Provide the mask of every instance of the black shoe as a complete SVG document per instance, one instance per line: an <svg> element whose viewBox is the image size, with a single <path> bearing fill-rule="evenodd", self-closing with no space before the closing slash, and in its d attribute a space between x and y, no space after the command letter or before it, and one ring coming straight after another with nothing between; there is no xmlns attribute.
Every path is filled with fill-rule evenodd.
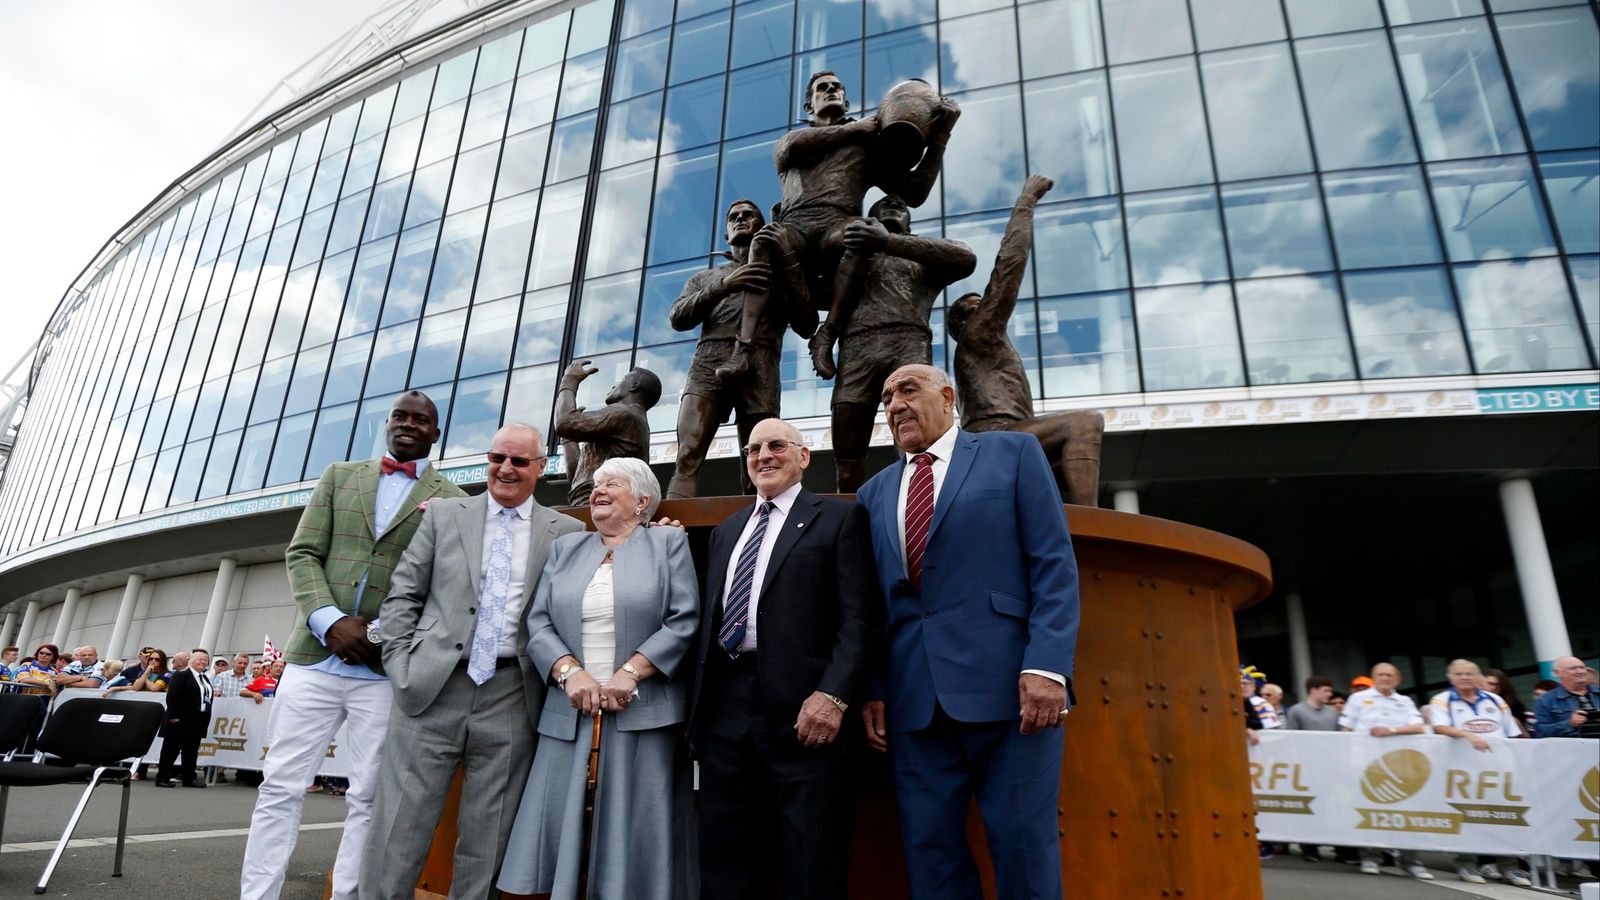
<svg viewBox="0 0 1600 900"><path fill-rule="evenodd" d="M194 781L192 782L183 783L182 786L186 788L192 788L203 789L207 787L207 783L200 781Z"/></svg>
<svg viewBox="0 0 1600 900"><path fill-rule="evenodd" d="M176 788L179 783L175 780L169 779L162 781L155 781L153 786L160 788Z"/></svg>

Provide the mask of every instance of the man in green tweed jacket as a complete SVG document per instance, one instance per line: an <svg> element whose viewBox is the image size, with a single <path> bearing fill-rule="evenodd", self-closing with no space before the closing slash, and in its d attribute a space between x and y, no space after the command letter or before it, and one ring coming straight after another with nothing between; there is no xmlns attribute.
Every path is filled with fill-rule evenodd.
<svg viewBox="0 0 1600 900"><path fill-rule="evenodd" d="M334 900L354 900L392 700L376 640L378 610L390 587L391 576L419 524L429 499L466 496L430 466L427 459L439 435L437 407L425 394L411 390L395 400L386 422L387 453L381 459L331 464L320 478L286 552L288 576L299 611L284 655L289 664L277 688L270 745L242 867L240 896L246 900L272 900L279 896L299 830L305 790L338 727L348 719L348 745L337 749L349 760L347 815L333 874Z"/></svg>

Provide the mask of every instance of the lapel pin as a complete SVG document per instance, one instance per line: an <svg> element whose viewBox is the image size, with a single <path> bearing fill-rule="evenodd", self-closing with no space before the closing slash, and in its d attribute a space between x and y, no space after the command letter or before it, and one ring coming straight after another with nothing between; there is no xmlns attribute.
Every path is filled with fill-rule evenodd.
<svg viewBox="0 0 1600 900"><path fill-rule="evenodd" d="M804 522L799 522L796 527L799 528L803 528L804 526Z"/></svg>

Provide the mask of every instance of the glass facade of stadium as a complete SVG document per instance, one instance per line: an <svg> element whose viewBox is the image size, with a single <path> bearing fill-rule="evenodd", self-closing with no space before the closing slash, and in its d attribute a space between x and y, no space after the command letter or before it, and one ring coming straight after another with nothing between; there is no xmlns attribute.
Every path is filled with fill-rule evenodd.
<svg viewBox="0 0 1600 900"><path fill-rule="evenodd" d="M1165 409L1293 396L1377 396L1421 387L1576 386L1588 411L1600 345L1600 32L1593 3L1517 0L599 0L499 4L493 25L475 16L413 58L396 52L385 75L268 120L236 158L164 196L63 300L0 496L0 553L18 566L68 539L86 547L118 527L302 486L331 462L379 453L385 410L399 390L418 387L440 403L445 465L477 456L503 420L549 426L558 374L574 358L598 365L578 402L595 406L615 376L637 364L661 375L665 393L651 420L666 445L695 337L671 329L666 310L690 274L717 262L723 209L732 198L778 199L772 149L785 130L804 126L799 96L811 72L837 71L863 115L900 78L924 77L964 109L932 198L913 214L913 229L970 243L980 269L946 295L981 289L1015 194L1030 171L1057 182L1037 213L1035 257L1011 328L1041 408L1143 409L1152 428ZM803 341L790 334L782 365L785 417L826 417L830 384L813 377ZM1592 470L1556 492L1595 493ZM935 310L935 361L949 358ZM1569 576L1589 580L1596 564L1582 558Z"/></svg>

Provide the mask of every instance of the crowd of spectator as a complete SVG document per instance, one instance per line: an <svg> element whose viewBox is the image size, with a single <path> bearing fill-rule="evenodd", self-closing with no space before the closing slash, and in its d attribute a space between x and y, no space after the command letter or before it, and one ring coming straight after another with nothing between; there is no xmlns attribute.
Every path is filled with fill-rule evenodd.
<svg viewBox="0 0 1600 900"><path fill-rule="evenodd" d="M1600 738L1600 673L1570 655L1554 661L1556 679L1539 681L1532 689L1533 707L1527 707L1507 673L1499 669L1482 670L1476 663L1461 658L1451 662L1445 671L1450 687L1432 695L1422 707L1400 690L1400 668L1385 661L1374 666L1369 675L1352 678L1348 697L1335 691L1332 678L1316 674L1305 680L1303 700L1285 709L1282 688L1266 681L1266 675L1253 666L1241 666L1240 681L1249 744L1259 743L1258 731L1279 729L1361 733L1380 738L1429 733L1466 741L1477 751L1492 752L1494 741L1573 737ZM1461 881L1478 885L1497 880L1524 887L1532 883L1519 858L1463 854L1455 858L1456 874ZM1435 878L1413 852L1367 848L1333 847L1336 860L1360 865L1362 873L1378 875L1385 859L1419 881ZM1583 861L1557 861L1557 871L1590 878L1589 867ZM1321 847L1301 846L1304 859L1321 861ZM1263 841L1258 848L1261 859L1272 859L1276 847Z"/></svg>
<svg viewBox="0 0 1600 900"><path fill-rule="evenodd" d="M27 657L20 656L20 647L12 646L0 650L0 690L51 696L67 688L102 689L107 694L130 691L167 692L174 673L188 669L192 653L204 653L198 650L169 654L158 647L143 647L135 658L125 660L101 660L96 646L81 646L66 654L53 643L42 643ZM232 656L218 655L206 675L214 697L243 697L258 702L273 695L284 666L281 658L266 659L243 652Z"/></svg>

